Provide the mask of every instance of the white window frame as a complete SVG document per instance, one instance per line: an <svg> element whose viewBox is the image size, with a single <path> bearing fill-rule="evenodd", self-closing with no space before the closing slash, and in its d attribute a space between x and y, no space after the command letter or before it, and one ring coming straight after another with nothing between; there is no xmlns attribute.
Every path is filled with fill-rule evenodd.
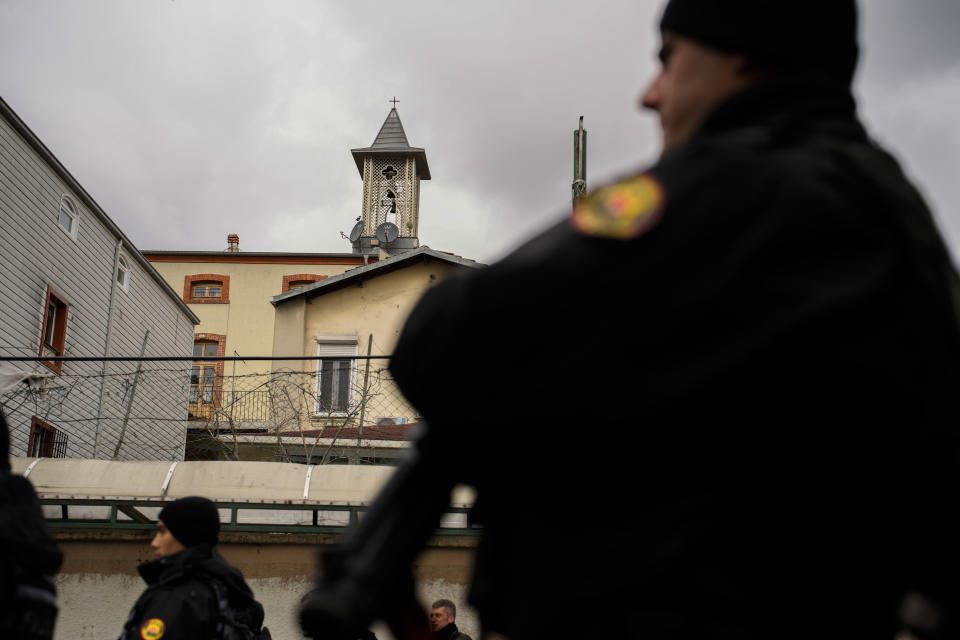
<svg viewBox="0 0 960 640"><path fill-rule="evenodd" d="M345 358L358 356L358 335L316 335L318 357ZM344 417L355 411L357 400L356 396L357 360L353 358L350 365L349 386L346 411L321 411L320 398L322 379L322 360L317 361L314 415L324 417Z"/></svg>
<svg viewBox="0 0 960 640"><path fill-rule="evenodd" d="M116 276L118 287L125 292L129 292L130 282L132 275L129 258L123 254L119 254L117 262L117 269ZM123 273L123 278L121 281L120 274Z"/></svg>
<svg viewBox="0 0 960 640"><path fill-rule="evenodd" d="M79 209L74 201L70 196L63 194L60 200L60 204L57 214L57 224L60 229L73 240L77 242L78 236L78 232L80 217ZM61 213L65 213L72 220L71 229L67 230L60 221Z"/></svg>

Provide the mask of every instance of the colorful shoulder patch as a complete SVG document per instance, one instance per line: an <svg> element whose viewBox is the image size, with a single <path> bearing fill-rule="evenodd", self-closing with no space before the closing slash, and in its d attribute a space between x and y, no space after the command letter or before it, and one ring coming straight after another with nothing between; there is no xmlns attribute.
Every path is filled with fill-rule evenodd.
<svg viewBox="0 0 960 640"><path fill-rule="evenodd" d="M163 637L165 630L165 624L161 619L155 618L151 618L143 623L140 629L140 633L142 640L158 640Z"/></svg>
<svg viewBox="0 0 960 640"><path fill-rule="evenodd" d="M570 220L573 227L581 234L591 236L626 240L639 237L652 228L659 219L665 199L664 189L658 181L648 174L642 174L602 188L586 196L575 206Z"/></svg>

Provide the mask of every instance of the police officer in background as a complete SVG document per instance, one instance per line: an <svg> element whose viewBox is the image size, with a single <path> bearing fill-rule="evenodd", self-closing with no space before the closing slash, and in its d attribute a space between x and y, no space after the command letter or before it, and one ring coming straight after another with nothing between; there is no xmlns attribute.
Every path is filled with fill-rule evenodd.
<svg viewBox="0 0 960 640"><path fill-rule="evenodd" d="M660 22L662 68L641 99L660 116L664 152L656 164L586 196L568 217L490 268L439 284L428 292L409 318L390 364L395 379L429 424L371 511L337 552L337 571L324 575L301 617L306 630L321 638L381 615L459 481L477 487L474 518L484 526L469 596L485 630L513 638L600 637L748 639L797 638L889 639L904 629L922 638L957 637L957 529L949 517L958 483L956 422L960 412L960 345L957 276L930 213L893 158L873 143L858 118L850 86L858 57L854 0L668 0Z"/></svg>
<svg viewBox="0 0 960 640"><path fill-rule="evenodd" d="M456 604L452 601L448 599L439 599L432 603L429 616L430 628L434 640L472 640L470 636L460 631L456 624Z"/></svg>
<svg viewBox="0 0 960 640"><path fill-rule="evenodd" d="M219 537L220 521L216 505L206 498L194 496L174 500L163 507L159 514L156 532L150 546L156 558L139 566L138 570L148 586L131 610L119 640L270 640L269 629L261 626L264 618L264 609L255 599L240 570L224 560L215 547Z"/></svg>

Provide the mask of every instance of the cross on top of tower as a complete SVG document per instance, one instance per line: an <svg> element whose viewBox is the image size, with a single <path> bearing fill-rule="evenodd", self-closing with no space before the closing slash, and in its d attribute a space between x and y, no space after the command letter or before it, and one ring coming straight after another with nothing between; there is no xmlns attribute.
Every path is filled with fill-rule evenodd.
<svg viewBox="0 0 960 640"><path fill-rule="evenodd" d="M393 103L394 109L395 107L397 102L399 102L399 100L394 96L392 100L388 100L388 101Z"/></svg>

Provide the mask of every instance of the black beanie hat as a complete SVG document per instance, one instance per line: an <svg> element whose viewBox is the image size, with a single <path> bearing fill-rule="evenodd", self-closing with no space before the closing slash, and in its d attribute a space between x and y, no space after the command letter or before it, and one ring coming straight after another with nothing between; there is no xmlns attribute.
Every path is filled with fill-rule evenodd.
<svg viewBox="0 0 960 640"><path fill-rule="evenodd" d="M727 52L745 54L758 65L786 72L816 72L823 76L850 85L858 59L857 30L857 12L855 0L668 0L660 25L661 31L670 31Z"/></svg>
<svg viewBox="0 0 960 640"><path fill-rule="evenodd" d="M203 497L186 497L174 501L166 505L160 512L158 517L178 541L186 547L190 547L202 544L209 544L213 545L217 543L220 525L219 515L215 503Z"/></svg>

